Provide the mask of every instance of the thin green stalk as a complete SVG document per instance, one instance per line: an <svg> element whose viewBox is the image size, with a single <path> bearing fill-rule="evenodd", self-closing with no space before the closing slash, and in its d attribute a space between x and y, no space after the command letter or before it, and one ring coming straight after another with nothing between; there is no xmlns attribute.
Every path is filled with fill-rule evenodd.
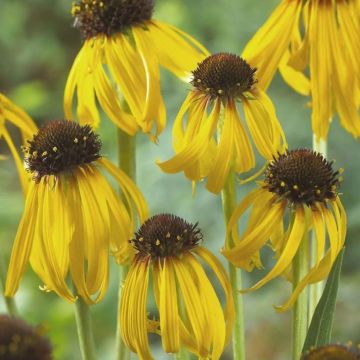
<svg viewBox="0 0 360 360"><path fill-rule="evenodd" d="M131 136L118 129L118 154L119 168L127 174L135 183L136 181L136 136ZM120 320L120 314L118 314L117 331L116 338L117 360L130 360L130 352L124 343L121 336ZM118 310L120 310L120 305L122 293L122 288L127 275L129 269L129 265L124 265L120 267L120 279L118 295Z"/></svg>
<svg viewBox="0 0 360 360"><path fill-rule="evenodd" d="M80 348L83 360L96 360L94 340L92 329L90 312L89 305L85 303L85 302L80 296L75 303L75 313L77 328L78 335Z"/></svg>
<svg viewBox="0 0 360 360"><path fill-rule="evenodd" d="M242 288L241 271L237 269L229 262L228 267L230 280L233 292L233 296L235 308L235 322L232 340L233 354L233 360L245 360L245 341L244 318L243 303L242 296L238 290ZM222 202L225 224L226 226L236 205L235 173L231 171L224 187L222 191ZM233 245L233 240L230 234L227 239L229 247Z"/></svg>
<svg viewBox="0 0 360 360"><path fill-rule="evenodd" d="M7 311L10 316L14 317L18 316L18 313L16 303L14 298L12 297L7 297L4 295L4 300ZM3 265L2 258L0 258L0 290L1 294L4 294L6 281L5 273Z"/></svg>
<svg viewBox="0 0 360 360"><path fill-rule="evenodd" d="M311 321L313 314L322 294L324 287L324 280L316 283L309 286L309 325ZM313 139L313 150L320 153L325 157L327 157L327 141L320 139L318 142L314 134ZM310 257L311 261L310 265L313 266L316 264L317 251L317 247L315 233L314 231L311 238ZM323 255L325 254L320 254Z"/></svg>
<svg viewBox="0 0 360 360"><path fill-rule="evenodd" d="M293 360L300 360L302 350L306 336L308 327L308 287L306 287L300 294L293 308ZM308 266L309 244L308 232L306 231L296 255L293 261L293 288L295 289L298 284L308 272Z"/></svg>

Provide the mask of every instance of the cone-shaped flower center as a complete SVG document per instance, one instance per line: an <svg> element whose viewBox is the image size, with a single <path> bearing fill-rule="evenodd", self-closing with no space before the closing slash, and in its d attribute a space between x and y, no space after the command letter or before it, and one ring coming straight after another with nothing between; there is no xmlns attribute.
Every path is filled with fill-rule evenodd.
<svg viewBox="0 0 360 360"><path fill-rule="evenodd" d="M312 350L301 358L301 360L360 360L360 352L356 351L353 351L347 347L340 345L327 345Z"/></svg>
<svg viewBox="0 0 360 360"><path fill-rule="evenodd" d="M332 162L328 162L322 155L311 150L305 149L298 149L296 150L288 151L271 162L266 170L265 185L268 190L293 203L311 205L316 202L325 202L326 200L335 199L340 182L339 171L334 171L332 167Z"/></svg>
<svg viewBox="0 0 360 360"><path fill-rule="evenodd" d="M82 0L74 3L72 7L72 13L75 18L75 25L80 31L83 38L90 38L100 34L104 34L110 36L116 33L124 31L126 28L140 24L151 19L154 7L154 3L153 0Z"/></svg>
<svg viewBox="0 0 360 360"><path fill-rule="evenodd" d="M244 92L251 90L256 81L254 77L256 69L251 67L245 60L236 55L225 53L219 53L210 56L203 60L193 72L193 78L191 82L194 87L214 98L216 97L225 98L240 98Z"/></svg>
<svg viewBox="0 0 360 360"><path fill-rule="evenodd" d="M75 122L63 120L55 120L48 123L41 128L32 140L28 141L29 145L24 148L25 156L25 161L30 172L34 173L34 180L39 181L43 176L50 175L56 175L64 171L68 171L80 165L93 162L100 157L99 151L101 150L101 142L97 134L94 133L89 125L82 126Z"/></svg>
<svg viewBox="0 0 360 360"><path fill-rule="evenodd" d="M197 226L199 224L191 224L179 217L169 214L160 214L154 216L146 221L135 234L135 238L130 241L138 252L138 256L145 257L149 256L153 259L179 255L185 251L194 248L202 239L202 234L200 230Z"/></svg>
<svg viewBox="0 0 360 360"><path fill-rule="evenodd" d="M28 325L22 320L13 318L6 315L0 315L0 360L19 360L23 359L40 360L51 360L52 358L51 351L52 353L52 348L48 340L41 335L40 329L34 328Z"/></svg>

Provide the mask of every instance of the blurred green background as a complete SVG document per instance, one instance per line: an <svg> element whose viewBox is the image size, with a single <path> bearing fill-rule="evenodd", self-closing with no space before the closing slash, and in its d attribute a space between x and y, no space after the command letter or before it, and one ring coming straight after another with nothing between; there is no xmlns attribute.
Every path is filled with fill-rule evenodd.
<svg viewBox="0 0 360 360"><path fill-rule="evenodd" d="M71 0L50 1L46 0L0 0L0 90L28 112L40 124L46 120L63 118L62 95L67 75L73 60L81 45L80 35L72 26L73 21L70 14ZM191 185L182 174L170 176L163 174L155 164L155 160L169 158L171 154L171 123L190 86L183 84L164 71L162 75L164 96L168 111L168 128L161 136L159 145L152 144L142 135L138 136L137 180L149 203L153 212L172 212L194 222L198 220L205 236L206 245L216 252L222 246L224 238L224 227L219 197L209 194L201 184L194 199L191 195ZM177 26L196 37L212 52L226 51L240 53L251 36L271 12L279 0L195 0L157 0L154 17ZM360 226L360 204L359 183L360 145L338 125L336 119L331 127L329 158L336 159L336 165L345 168L342 198L348 213L349 225L345 258L333 334L334 341L345 342L352 340L356 343L360 342L359 290ZM284 279L278 279L257 292L245 296L247 356L251 360L288 360L290 356L291 313L276 314L271 305L280 304L289 296L290 287ZM56 359L67 360L80 359L74 323L73 307L52 294L44 294L38 288L40 281L32 272L28 270L16 298L22 315L32 323L45 323L55 349ZM269 89L269 93L276 107L279 118L286 133L290 147L311 146L310 110L306 107L308 100L294 93L277 76ZM23 206L23 201L13 161L1 161L0 177L0 256L7 261ZM114 353L118 270L112 263L111 284L106 297L102 303L92 308L93 319L99 359L114 359ZM112 124L104 119L100 131L104 145L103 153L116 160L116 140ZM263 274L259 273L246 274L245 285L249 285ZM158 342L154 346L155 359L171 358L162 353ZM240 198L254 185L247 185L238 190ZM0 142L0 154L7 154L4 144ZM5 311L4 302L0 298L0 312ZM222 359L231 359L228 348ZM271 263L271 254L264 263Z"/></svg>

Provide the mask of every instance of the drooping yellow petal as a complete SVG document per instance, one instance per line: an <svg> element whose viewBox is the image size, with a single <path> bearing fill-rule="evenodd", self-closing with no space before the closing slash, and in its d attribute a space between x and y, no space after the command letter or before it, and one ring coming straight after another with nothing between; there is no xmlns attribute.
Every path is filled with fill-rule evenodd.
<svg viewBox="0 0 360 360"><path fill-rule="evenodd" d="M33 236L34 232L37 212L39 199L38 198L38 185L31 181L28 194L26 198L25 207L17 232L12 251L7 276L5 290L5 296L14 296L19 286L19 283L29 260L30 255L34 238Z"/></svg>
<svg viewBox="0 0 360 360"><path fill-rule="evenodd" d="M168 353L178 353L180 345L179 324L179 319L177 299L177 293L175 275L171 259L164 259L164 263L162 269L160 279L160 303L159 305L160 323L162 343L164 351Z"/></svg>
<svg viewBox="0 0 360 360"><path fill-rule="evenodd" d="M225 343L229 342L231 338L233 327L235 315L233 298L231 285L228 278L227 274L224 268L218 259L205 248L200 246L193 250L202 259L208 264L210 268L215 274L221 285L223 289L225 294L226 304L224 312L226 324L226 339Z"/></svg>
<svg viewBox="0 0 360 360"><path fill-rule="evenodd" d="M169 173L175 173L184 170L195 163L204 153L208 147L210 141L213 133L214 133L220 110L220 102L217 101L214 105L213 109L209 117L207 118L202 127L197 133L197 136L182 150L178 153L171 159L162 163L157 163L163 171ZM205 114L197 113L198 121L202 121L201 120Z"/></svg>
<svg viewBox="0 0 360 360"><path fill-rule="evenodd" d="M298 207L295 211L295 217L289 237L284 249L277 262L270 272L262 279L250 288L243 292L256 290L274 278L280 275L289 265L292 261L298 249L303 237L304 231L308 231L305 228L305 215L303 207Z"/></svg>
<svg viewBox="0 0 360 360"><path fill-rule="evenodd" d="M140 191L129 177L115 166L108 160L104 158L100 158L97 162L107 170L114 178L118 183L126 200L127 204L131 210L130 213L133 224L136 217L136 213L139 218L139 222L143 223L148 217L149 212L147 204L141 192Z"/></svg>
<svg viewBox="0 0 360 360"><path fill-rule="evenodd" d="M116 91L105 74L104 70L100 65L94 71L93 78L95 89L96 95L98 99L101 106L112 121L121 129L125 132L130 135L134 135L138 128L136 121L133 116L123 111L120 104L118 95Z"/></svg>
<svg viewBox="0 0 360 360"><path fill-rule="evenodd" d="M147 335L147 317L146 308L149 274L149 267L148 260L144 260L142 261L135 261L131 266L124 285L120 307L120 315L121 335L125 343L133 352L137 353L140 359L145 360L152 360L153 358L150 353Z"/></svg>
<svg viewBox="0 0 360 360"><path fill-rule="evenodd" d="M326 22L326 12L332 12L332 7L325 2L312 1L310 4L310 10L311 12L308 31L309 35L310 58L309 59L311 82L312 106L313 110L312 115L312 127L314 132L318 138L326 139L329 127L329 121L332 115L331 80L332 69L331 64L331 57L330 48L332 40L329 34L329 29L325 26Z"/></svg>
<svg viewBox="0 0 360 360"><path fill-rule="evenodd" d="M270 237L273 230L271 225L281 220L284 214L286 204L282 203L278 203L271 206L261 222L256 223L251 230L244 234L244 237L231 249L222 250L222 253L234 266L242 266L242 262L248 262L261 248Z"/></svg>
<svg viewBox="0 0 360 360"><path fill-rule="evenodd" d="M212 350L211 353L211 358L215 360L220 358L224 348L226 335L226 328L224 314L219 300L216 294L213 286L209 280L204 270L196 258L190 253L185 255L186 261L196 277L198 283L200 294L203 300L203 307L207 306L206 311L209 326L207 332Z"/></svg>
<svg viewBox="0 0 360 360"><path fill-rule="evenodd" d="M186 81L188 80L191 72L196 68L197 64L210 54L202 45L189 35L174 27L152 19L148 26L148 30L152 38L160 64L180 78Z"/></svg>
<svg viewBox="0 0 360 360"><path fill-rule="evenodd" d="M266 159L270 160L278 151L282 152L286 145L285 137L275 113L274 107L271 101L265 93L260 90L256 93L256 98L253 100L243 99L243 105L246 121L254 143L260 154Z"/></svg>
<svg viewBox="0 0 360 360"><path fill-rule="evenodd" d="M179 286L181 296L184 302L185 311L187 315L195 340L198 352L201 356L207 356L209 353L209 349L203 347L208 342L207 335L207 326L205 309L202 306L203 299L200 297L198 289L188 268L181 260L175 258L172 260Z"/></svg>
<svg viewBox="0 0 360 360"><path fill-rule="evenodd" d="M250 63L251 66L258 69L256 74L260 88L265 90L269 85L275 73L283 55L288 47L299 20L300 13L302 4L302 0L282 0L281 2L268 19L256 33L246 46L242 54L243 58Z"/></svg>
<svg viewBox="0 0 360 360"><path fill-rule="evenodd" d="M162 106L162 100L160 92L160 76L158 60L153 51L153 40L147 32L147 31L139 27L133 27L132 31L136 44L137 49L142 59L146 77L146 95L142 121L143 121L143 130L146 134L151 131L153 121L156 120L157 127L155 136L161 133L165 125L165 118L158 118L159 112L159 107ZM164 111L160 114L165 115Z"/></svg>

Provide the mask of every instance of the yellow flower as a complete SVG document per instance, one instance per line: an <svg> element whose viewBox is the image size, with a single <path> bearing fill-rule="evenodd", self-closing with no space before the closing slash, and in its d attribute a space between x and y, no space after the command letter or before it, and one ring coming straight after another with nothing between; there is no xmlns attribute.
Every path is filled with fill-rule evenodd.
<svg viewBox="0 0 360 360"><path fill-rule="evenodd" d="M140 359L153 359L150 353L147 332L156 332L160 334L164 351L168 353L177 353L181 345L203 359L210 357L214 360L219 359L232 331L234 315L234 306L230 284L225 271L220 262L207 250L198 244L202 239L202 235L197 225L190 224L176 216L162 213L151 218L142 225L131 242L137 251L124 285L120 309L120 321L123 340L132 351L138 354ZM212 285L199 261L203 261L214 273L222 287L226 298L226 305L224 311ZM148 319L146 306L148 293L148 288L151 274L156 306L159 313L159 321Z"/></svg>
<svg viewBox="0 0 360 360"><path fill-rule="evenodd" d="M87 303L93 303L92 295L96 296L95 301L100 301L106 292L108 284L109 250L113 252L118 261L125 261L134 254L128 241L133 231L135 218L137 214L142 222L147 218L147 206L140 192L128 177L108 161L100 156L101 143L99 137L94 133L89 125L81 126L74 122L61 120L50 122L40 129L25 149L25 159L28 169L33 176L27 195L24 212L19 225L10 260L5 291L5 296L13 296L18 288L20 280L29 261L33 269L42 280L46 291L53 291L69 301L74 301L75 297L70 290L66 281L69 274L79 294ZM108 171L120 187L126 203L120 201L116 192L101 173L100 169Z"/></svg>
<svg viewBox="0 0 360 360"><path fill-rule="evenodd" d="M28 187L28 182L25 169L23 162L20 157L19 153L6 127L6 121L18 128L21 134L23 143L25 144L26 140L31 137L33 133L37 130L36 126L32 119L20 108L13 103L7 98L2 94L0 92L0 139L3 138L7 144L11 153L14 158L16 166L18 171L21 184L24 193L25 195Z"/></svg>
<svg viewBox="0 0 360 360"><path fill-rule="evenodd" d="M237 102L241 102L247 126L253 141L258 151L265 159L270 160L275 153L284 147L285 137L276 116L272 102L265 93L257 87L256 69L250 67L245 60L236 55L225 53L221 53L210 56L200 63L194 72L191 83L193 87L179 111L174 124L173 133L173 144L176 154L172 159L159 164L162 170L168 173L183 171L190 180L198 181L207 176L207 190L217 194L223 187L231 167L238 173L243 173L255 167L255 159L251 143L243 122L240 118ZM217 140L214 136L217 126L221 128L221 136ZM183 125L183 117L188 113L187 121Z"/></svg>
<svg viewBox="0 0 360 360"><path fill-rule="evenodd" d="M70 72L66 86L64 99L65 115L68 119L73 119L72 107L75 90L77 87L77 114L82 124L90 122L95 127L99 122L99 114L96 103L97 102L110 119L121 129L131 135L135 134L139 126L143 132L149 133L156 122L155 136L159 134L165 126L166 116L165 108L160 91L160 82L159 65L163 66L181 78L187 78L195 65L207 55L207 50L199 43L187 34L172 26L152 19L154 5L153 0L124 0L115 2L108 0L81 0L73 4L72 13L75 18L75 25L80 31L85 41L83 46L76 58ZM124 108L119 99L119 92L127 104L131 114Z"/></svg>
<svg viewBox="0 0 360 360"><path fill-rule="evenodd" d="M278 67L286 82L302 95L312 95L312 128L318 139L327 139L331 118L337 113L343 127L355 137L360 136L360 119L359 115L360 93L360 69L359 65L360 51L360 13L358 0L282 0L270 17L249 42L244 50L243 55L252 66L257 66L259 73L259 84L263 89L267 89ZM299 31L301 13L303 16L304 32ZM306 78L308 68L310 78Z"/></svg>
<svg viewBox="0 0 360 360"><path fill-rule="evenodd" d="M336 171L332 170L332 163L323 158L321 154L305 149L291 150L279 156L267 167L264 181L259 183L260 187L246 196L233 213L228 225L228 232L231 231L234 241L234 247L223 249L223 255L236 266L250 270L255 266L261 267L259 252L269 239L272 247L277 255L277 262L268 274L256 284L246 291L256 290L277 276L289 274L290 267L299 247L301 241L307 241L305 236L310 230L315 229L317 248L317 256L315 264L297 286L289 300L277 310L286 311L296 300L298 295L306 285L320 281L328 275L337 256L344 244L346 231L346 214L338 195L338 189L341 179L339 175L342 170ZM240 236L237 225L237 221L250 206L252 208L246 229ZM328 250L326 244L326 237L329 242Z"/></svg>

